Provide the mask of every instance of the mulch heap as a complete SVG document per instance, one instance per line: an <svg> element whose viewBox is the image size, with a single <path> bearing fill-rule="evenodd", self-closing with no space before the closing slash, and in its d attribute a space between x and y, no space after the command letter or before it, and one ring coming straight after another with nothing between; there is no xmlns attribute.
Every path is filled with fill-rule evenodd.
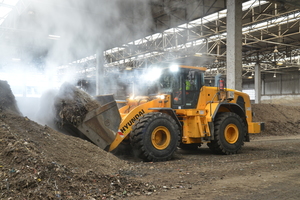
<svg viewBox="0 0 300 200"><path fill-rule="evenodd" d="M83 91L77 88L73 85L69 83L64 83L61 87L58 93L54 104L57 115L56 119L59 126L63 126L66 122L75 126L75 127L80 124L81 124L85 117L88 112L93 110L99 107L100 105L97 100L94 99L89 95Z"/></svg>
<svg viewBox="0 0 300 200"><path fill-rule="evenodd" d="M118 199L130 196L147 194L154 191L153 185L123 177L119 174L123 171L128 171L128 163L101 149L89 142L81 139L63 134L54 130L47 126L43 126L21 115L17 107L14 95L13 95L7 82L0 81L0 149L0 199L84 199ZM155 190L159 190L156 186Z"/></svg>
<svg viewBox="0 0 300 200"><path fill-rule="evenodd" d="M17 104L14 96L9 85L8 85L7 81L4 81L0 80L0 111L7 110L9 110L18 114L21 114L17 106Z"/></svg>
<svg viewBox="0 0 300 200"><path fill-rule="evenodd" d="M265 130L260 134L258 135L263 136L268 136L275 135L273 136L295 135L300 134L300 106L290 106L279 104L255 104L251 106L254 113L253 121L258 122L265 122Z"/></svg>

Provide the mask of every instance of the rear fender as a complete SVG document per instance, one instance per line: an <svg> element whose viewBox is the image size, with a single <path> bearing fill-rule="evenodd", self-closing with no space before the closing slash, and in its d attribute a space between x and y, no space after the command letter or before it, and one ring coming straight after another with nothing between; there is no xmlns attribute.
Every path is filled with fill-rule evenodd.
<svg viewBox="0 0 300 200"><path fill-rule="evenodd" d="M243 119L246 124L246 119L245 115L246 116L244 111L238 104L232 103L210 103L206 105L206 110L208 110L208 114L207 118L209 122L213 122L216 116L219 112L233 112L237 114Z"/></svg>
<svg viewBox="0 0 300 200"><path fill-rule="evenodd" d="M244 122L247 127L248 127L248 122L247 124L246 116L244 111L241 107L240 105L233 103L220 103L216 102L218 103L210 103L206 105L206 110L208 110L207 115L207 120L209 124L211 135L213 140L214 134L214 123L213 123L217 114L221 112L233 112L240 116L241 118ZM249 135L247 131L246 136L246 141L249 141Z"/></svg>

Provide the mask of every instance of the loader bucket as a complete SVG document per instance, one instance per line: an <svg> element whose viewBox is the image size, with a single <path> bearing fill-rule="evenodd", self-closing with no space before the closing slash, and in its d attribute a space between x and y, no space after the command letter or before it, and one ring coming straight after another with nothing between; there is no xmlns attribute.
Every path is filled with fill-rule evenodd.
<svg viewBox="0 0 300 200"><path fill-rule="evenodd" d="M76 127L81 133L85 135L88 139L101 148L104 149L114 141L117 132L121 121L121 117L118 109L117 104L114 99L113 95L102 95L95 98L100 103L100 107L97 108L87 113L86 117L84 118L83 122Z"/></svg>

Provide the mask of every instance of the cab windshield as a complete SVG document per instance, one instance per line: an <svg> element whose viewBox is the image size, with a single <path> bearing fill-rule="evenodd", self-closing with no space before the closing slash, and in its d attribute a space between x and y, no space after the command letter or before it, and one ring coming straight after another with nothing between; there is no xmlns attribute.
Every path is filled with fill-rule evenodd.
<svg viewBox="0 0 300 200"><path fill-rule="evenodd" d="M184 68L180 68L178 71L174 72L167 69L163 72L159 81L160 89L161 93L171 94L172 100L172 108L176 109L191 108L195 108L197 105L200 92L200 88L204 85L204 79L203 72L199 70L193 69Z"/></svg>

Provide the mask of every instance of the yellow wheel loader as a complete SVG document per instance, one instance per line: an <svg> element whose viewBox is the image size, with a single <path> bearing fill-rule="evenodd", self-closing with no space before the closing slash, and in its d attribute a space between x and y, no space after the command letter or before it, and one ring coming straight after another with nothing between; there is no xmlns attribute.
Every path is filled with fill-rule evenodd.
<svg viewBox="0 0 300 200"><path fill-rule="evenodd" d="M160 95L153 97L138 97L128 100L127 105L119 109L122 120L116 136L108 150L111 151L118 147L121 142L129 142L137 156L144 160L151 161L160 161L169 160L176 150L178 146L184 149L191 149L196 148L205 142L214 153L225 154L234 154L240 151L244 143L250 141L249 134L254 133L259 133L264 129L264 124L259 122L252 122L252 115L250 99L248 95L239 91L224 88L224 81L220 79L218 82L218 87L208 87L204 85L204 73L206 69L201 67L181 66L177 69L168 68L163 71L159 80L160 91Z"/></svg>
<svg viewBox="0 0 300 200"><path fill-rule="evenodd" d="M100 147L113 151L124 143L130 144L135 154L140 158L146 161L163 161L170 160L178 147L185 149L194 149L206 143L213 152L219 154L235 154L240 151L244 143L250 141L249 134L260 133L264 128L264 123L252 121L252 112L250 99L248 95L240 91L224 88L224 81L220 78L216 87L205 86L204 75L206 68L189 66L181 66L176 69L172 68L167 68L163 70L158 81L159 85L159 94L156 96L140 96L128 99L125 106L120 108L112 114L111 108L117 109L112 100L103 101L103 97L98 97L104 106L96 113L101 115L100 123L96 122L93 126L89 121L88 127L81 126L80 131L96 144L101 142ZM120 114L121 120L119 127L115 127L119 122L115 116ZM100 136L95 137L93 130L101 133ZM100 113L107 112L106 117Z"/></svg>

